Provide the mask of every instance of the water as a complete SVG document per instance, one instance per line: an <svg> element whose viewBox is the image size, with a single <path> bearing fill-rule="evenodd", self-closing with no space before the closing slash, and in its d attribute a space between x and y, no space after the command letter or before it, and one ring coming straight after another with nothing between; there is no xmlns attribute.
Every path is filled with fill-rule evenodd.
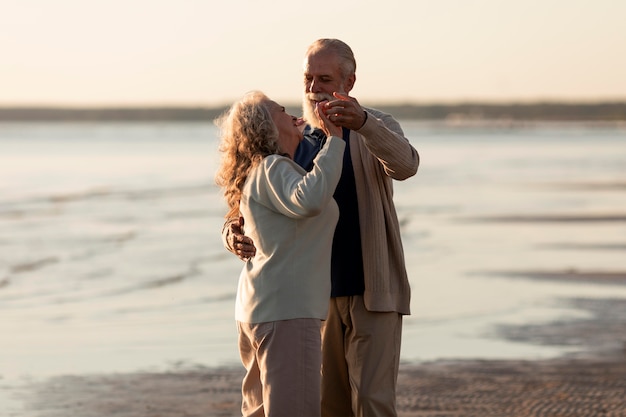
<svg viewBox="0 0 626 417"><path fill-rule="evenodd" d="M220 236L225 206L212 179L218 163L216 132L212 124L193 123L109 124L0 124L0 376L5 379L82 373L159 370L191 365L221 366L238 365L233 305L241 262L223 249ZM483 221L494 216L596 216L626 213L626 130L569 125L516 128L464 128L404 121L405 132L423 157L417 176L396 185L396 198L412 290L412 315L405 319L402 358L405 362L445 358L547 358L577 349L504 341L494 331L496 326L547 322L561 318L583 317L588 313L563 306L558 300L576 297L626 297L625 286L506 278L506 271L625 271L626 229L623 221Z"/></svg>

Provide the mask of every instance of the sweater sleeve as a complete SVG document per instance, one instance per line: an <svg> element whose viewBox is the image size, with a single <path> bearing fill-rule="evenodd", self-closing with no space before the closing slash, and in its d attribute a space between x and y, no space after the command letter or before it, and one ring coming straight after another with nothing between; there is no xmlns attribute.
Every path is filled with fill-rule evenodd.
<svg viewBox="0 0 626 417"><path fill-rule="evenodd" d="M292 160L278 155L273 155L265 158L257 171L258 175L251 191L251 197L267 207L289 217L295 218L308 217L318 215L331 199L339 180L342 170L343 152L345 148L345 142L340 138L331 136L315 158L312 170L307 173Z"/></svg>
<svg viewBox="0 0 626 417"><path fill-rule="evenodd" d="M416 174L420 162L417 150L410 144L409 140L405 137L400 125L392 116L373 109L366 109L368 116L366 122L357 132L364 138L364 142L369 151L375 156L382 165L387 175L396 180L404 180Z"/></svg>

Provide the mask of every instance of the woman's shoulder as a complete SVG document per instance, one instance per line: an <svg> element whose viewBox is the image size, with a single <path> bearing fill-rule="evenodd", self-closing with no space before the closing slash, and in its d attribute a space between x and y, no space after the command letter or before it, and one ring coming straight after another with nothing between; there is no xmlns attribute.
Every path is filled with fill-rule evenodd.
<svg viewBox="0 0 626 417"><path fill-rule="evenodd" d="M253 167L248 175L247 183L251 185L255 183L258 185L265 183L274 183L283 182L284 180L292 175L296 175L300 176L305 174L306 172L292 160L285 156L277 154L273 154L263 158L255 167Z"/></svg>
<svg viewBox="0 0 626 417"><path fill-rule="evenodd" d="M280 171L285 170L289 171L294 170L300 173L306 172L296 163L289 157L277 154L273 154L264 158L261 163L260 166L263 170L268 171Z"/></svg>

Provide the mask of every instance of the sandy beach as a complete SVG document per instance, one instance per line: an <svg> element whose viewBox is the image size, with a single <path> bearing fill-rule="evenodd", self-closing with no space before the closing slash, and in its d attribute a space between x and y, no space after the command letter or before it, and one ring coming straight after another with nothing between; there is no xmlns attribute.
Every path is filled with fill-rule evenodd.
<svg viewBox="0 0 626 417"><path fill-rule="evenodd" d="M397 402L399 417L505 416L559 416L563 417L626 416L626 362L623 355L614 354L601 357L536 361L446 361L402 366L400 371ZM26 395L30 400L24 413L14 412L9 416L66 417L94 417L111 416L128 417L167 416L178 417L239 416L241 369L201 369L181 372L88 376L70 376L55 378L45 383L32 386Z"/></svg>

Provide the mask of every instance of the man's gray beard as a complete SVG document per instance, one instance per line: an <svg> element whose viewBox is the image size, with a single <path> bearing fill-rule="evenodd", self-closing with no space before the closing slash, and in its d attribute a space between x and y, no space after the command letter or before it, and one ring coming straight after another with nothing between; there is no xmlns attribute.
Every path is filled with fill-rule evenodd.
<svg viewBox="0 0 626 417"><path fill-rule="evenodd" d="M311 102L304 96L302 105L303 111L303 117L307 124L315 128L321 129L321 124L315 112L315 102Z"/></svg>
<svg viewBox="0 0 626 417"><path fill-rule="evenodd" d="M303 117L306 122L310 125L315 128L321 129L322 127L321 123L318 118L315 112L316 101L311 101L311 99L319 101L325 100L330 101L334 100L334 97L332 95L324 93L305 93L303 97ZM343 85L342 83L340 91L344 94L343 91Z"/></svg>

